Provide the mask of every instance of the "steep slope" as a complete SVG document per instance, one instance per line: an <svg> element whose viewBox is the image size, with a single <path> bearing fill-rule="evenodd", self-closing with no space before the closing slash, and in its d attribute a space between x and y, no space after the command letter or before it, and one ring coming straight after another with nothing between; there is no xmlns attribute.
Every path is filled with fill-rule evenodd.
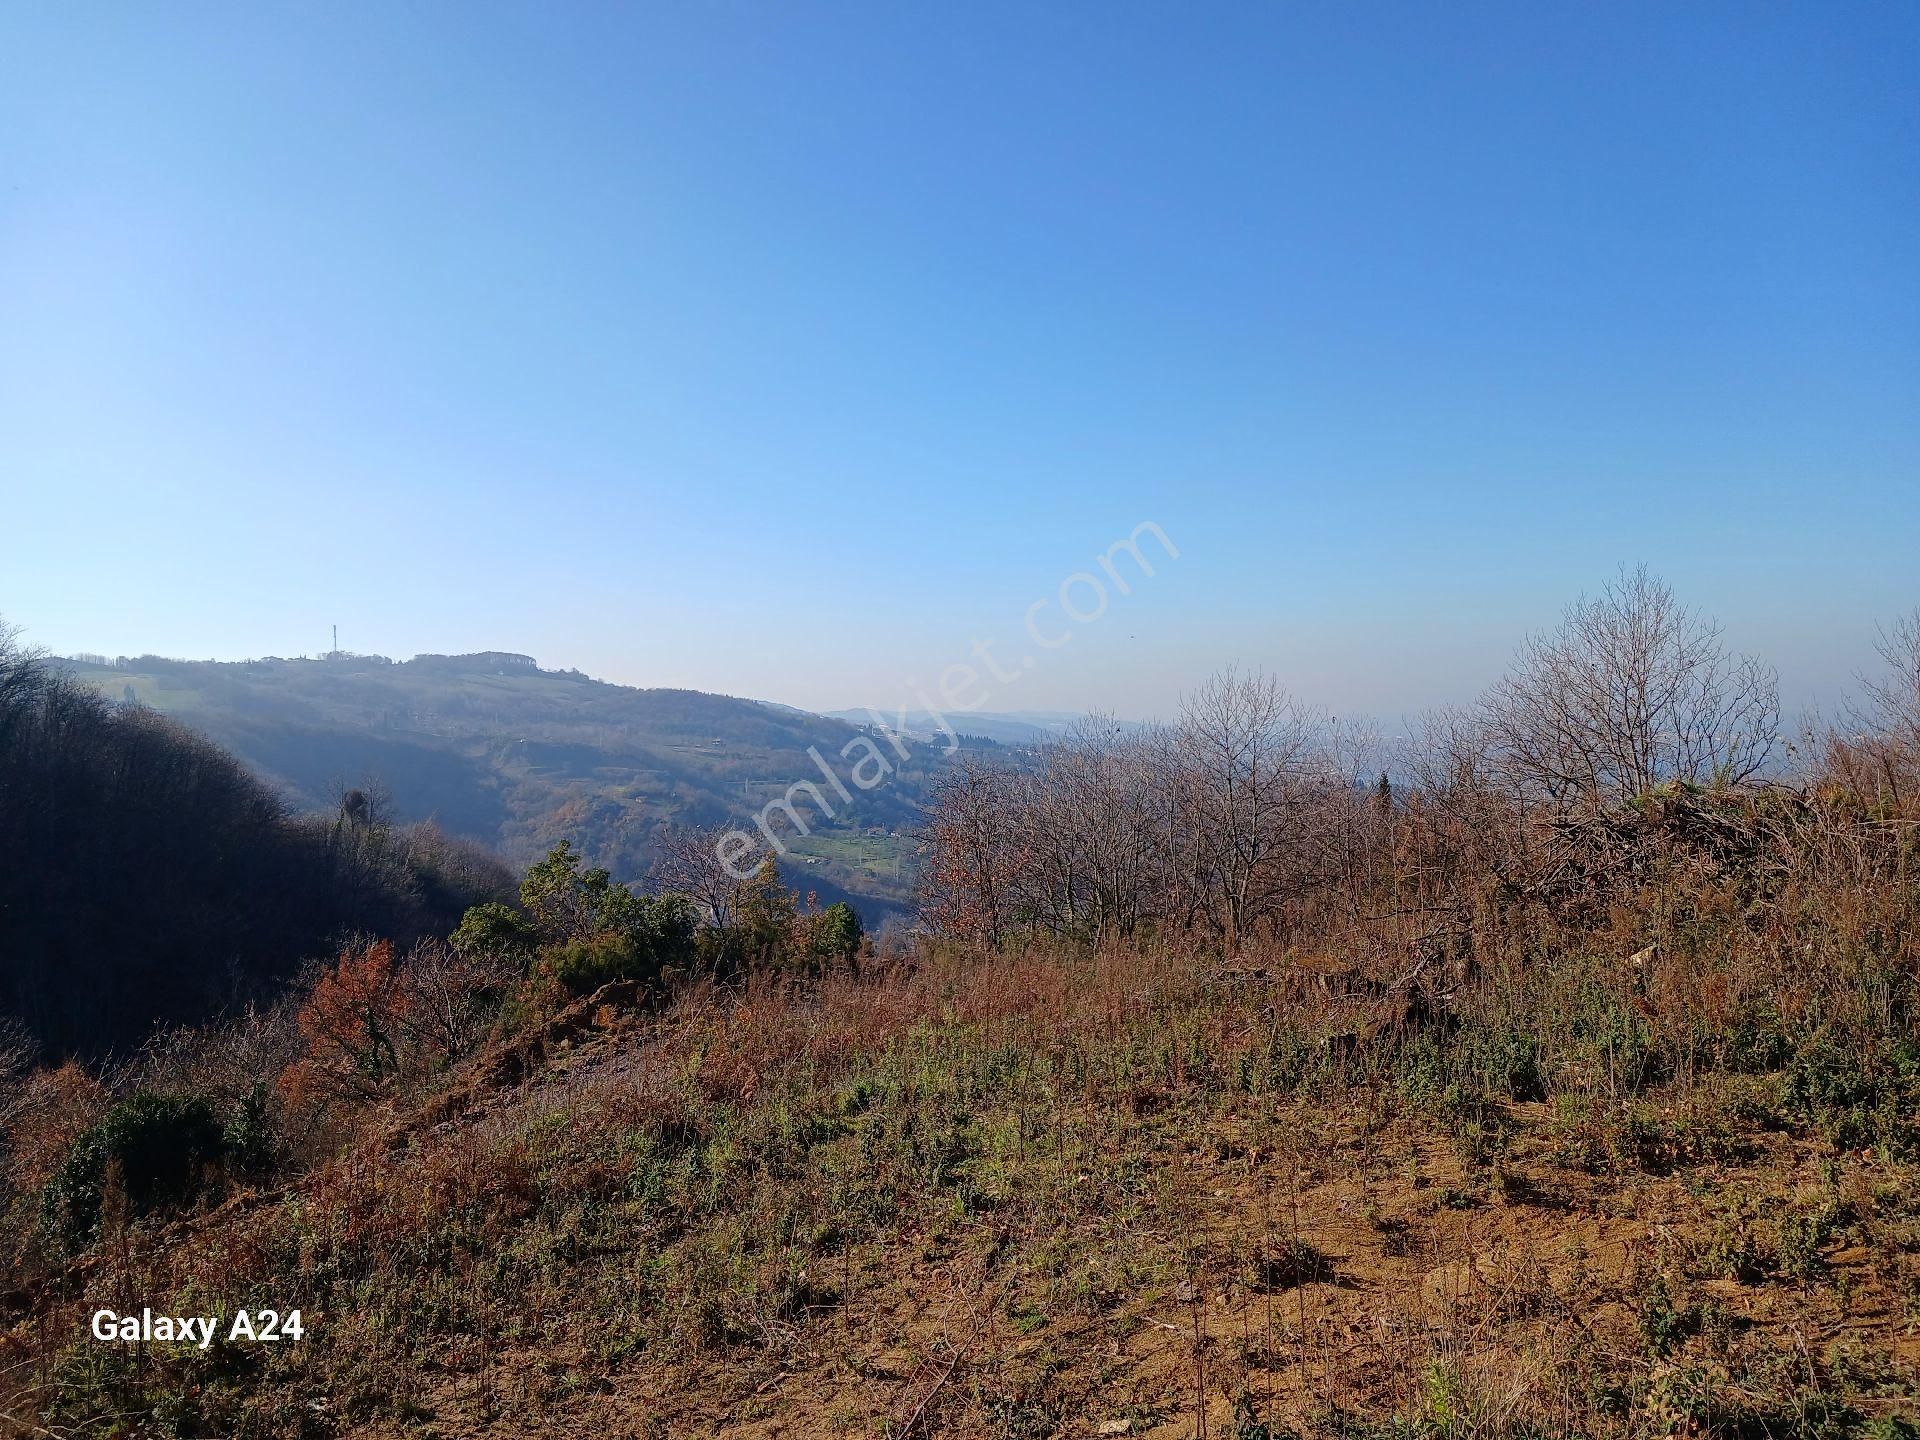
<svg viewBox="0 0 1920 1440"><path fill-rule="evenodd" d="M151 710L108 705L97 694L31 659L0 650L0 1016L16 1016L51 1054L99 1054L139 1044L156 1023L190 1022L274 992L301 964L345 934L371 930L401 941L450 929L469 905L504 892L510 879L498 862L427 827L398 830L291 817L278 799L229 754Z"/></svg>

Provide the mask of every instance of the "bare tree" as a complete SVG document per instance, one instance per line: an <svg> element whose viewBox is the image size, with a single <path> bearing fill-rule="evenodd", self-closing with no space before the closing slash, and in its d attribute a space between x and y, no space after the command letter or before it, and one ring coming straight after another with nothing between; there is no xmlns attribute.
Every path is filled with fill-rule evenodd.
<svg viewBox="0 0 1920 1440"><path fill-rule="evenodd" d="M1905 874L1908 815L1920 790L1920 611L1882 632L1886 674L1867 682L1855 735L1828 734L1828 769L1796 794L1742 795L1735 789L1762 773L1776 742L1778 703L1772 671L1723 647L1717 627L1683 609L1643 568L1570 608L1557 631L1528 640L1511 672L1475 707L1428 716L1393 760L1368 726L1336 721L1299 704L1270 677L1223 671L1185 699L1177 726L1133 731L1096 716L1029 761L991 763L966 755L945 775L927 811L924 919L935 929L995 945L1014 932L1097 944L1141 933L1208 934L1232 952L1256 937L1343 933L1360 946L1412 947L1421 967L1442 959L1457 982L1473 972L1477 927L1515 901L1568 913L1587 911L1649 878L1746 862L1773 847L1782 866L1817 853L1817 873L1863 887ZM1711 793L1662 788L1675 780Z"/></svg>
<svg viewBox="0 0 1920 1440"><path fill-rule="evenodd" d="M1826 747L1828 767L1854 789L1878 795L1897 805L1911 801L1920 791L1920 607L1881 628L1876 648L1885 666L1879 676L1861 678L1863 699L1847 709L1848 734L1828 733Z"/></svg>
<svg viewBox="0 0 1920 1440"><path fill-rule="evenodd" d="M1032 795L1030 821L1036 821L1025 852L1042 860L1041 872L1057 881L1044 906L1052 929L1098 940L1132 935L1153 904L1153 876L1159 855L1158 816L1146 738L1128 733L1110 714L1088 716L1046 752Z"/></svg>
<svg viewBox="0 0 1920 1440"><path fill-rule="evenodd" d="M43 662L43 653L20 644L20 629L0 618L0 737L4 735L18 717L40 698L48 677Z"/></svg>
<svg viewBox="0 0 1920 1440"><path fill-rule="evenodd" d="M403 1022L411 1038L441 1058L451 1061L470 1050L484 1033L494 1002L520 978L520 967L511 957L482 950L463 952L436 938L418 943L404 960L403 980L409 1001Z"/></svg>
<svg viewBox="0 0 1920 1440"><path fill-rule="evenodd" d="M921 908L923 916L937 928L997 947L1014 918L1017 887L1026 859L1020 847L1020 832L1037 828L1022 823L1032 789L1025 778L1006 767L964 753L936 787L927 810L932 818L925 835L927 857Z"/></svg>
<svg viewBox="0 0 1920 1440"><path fill-rule="evenodd" d="M1492 736L1480 712L1470 709L1441 709L1423 715L1402 755L1408 778L1400 851L1394 856L1392 884L1400 904L1429 908L1454 903L1475 877L1508 874L1525 847L1524 811L1498 773Z"/></svg>
<svg viewBox="0 0 1920 1440"><path fill-rule="evenodd" d="M1913 753L1920 753L1920 606L1882 628L1876 648L1887 669L1879 679L1867 679L1862 683L1868 704L1866 718L1874 730Z"/></svg>
<svg viewBox="0 0 1920 1440"><path fill-rule="evenodd" d="M1109 716L1090 716L1027 767L963 760L946 776L929 810L926 918L937 927L995 942L1013 927L1095 943L1134 936L1144 924L1181 931L1201 923L1233 944L1315 883L1338 881L1359 885L1371 834L1352 838L1354 818L1368 816L1366 795L1346 770L1371 765L1371 737L1351 726L1331 746L1327 725L1269 678L1226 671L1186 700L1179 727L1129 731Z"/></svg>
<svg viewBox="0 0 1920 1440"><path fill-rule="evenodd" d="M1184 750L1181 730L1174 727L1158 727L1140 736L1140 763L1153 812L1153 882L1157 890L1149 903L1155 916L1174 930L1185 931L1197 925L1211 895L1206 873L1209 848L1201 832L1199 808L1195 799L1202 785Z"/></svg>
<svg viewBox="0 0 1920 1440"><path fill-rule="evenodd" d="M741 882L728 871L720 856L720 845L726 830L722 827L671 826L662 831L655 842L650 878L656 889L684 895L696 905L709 925L723 929L731 925Z"/></svg>
<svg viewBox="0 0 1920 1440"><path fill-rule="evenodd" d="M1642 567L1621 573L1599 596L1573 604L1556 631L1531 637L1485 703L1484 716L1497 768L1519 793L1564 811L1618 809L1665 781L1728 787L1750 780L1765 767L1777 740L1779 717L1776 675L1755 658L1729 654L1721 644L1719 627L1678 605L1670 589Z"/></svg>
<svg viewBox="0 0 1920 1440"><path fill-rule="evenodd" d="M12 1017L0 1015L0 1150L5 1147L7 1130L15 1115L24 1103L23 1084L38 1055L38 1045L25 1023Z"/></svg>
<svg viewBox="0 0 1920 1440"><path fill-rule="evenodd" d="M1315 747L1323 728L1318 716L1300 705L1274 678L1256 673L1243 676L1229 667L1183 700L1180 728L1182 758L1188 773L1194 827L1202 852L1204 887L1210 898L1214 923L1231 950L1245 933L1250 922L1268 914L1279 896L1291 827L1298 816L1302 782L1312 774Z"/></svg>

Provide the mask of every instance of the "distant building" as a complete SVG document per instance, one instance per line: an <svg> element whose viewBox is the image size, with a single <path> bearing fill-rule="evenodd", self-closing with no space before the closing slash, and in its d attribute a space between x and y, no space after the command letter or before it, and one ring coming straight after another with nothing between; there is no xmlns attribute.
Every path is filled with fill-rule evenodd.
<svg viewBox="0 0 1920 1440"><path fill-rule="evenodd" d="M476 652L471 654L451 655L428 653L416 655L411 663L422 667L497 674L537 672L539 667L534 657L510 652Z"/></svg>

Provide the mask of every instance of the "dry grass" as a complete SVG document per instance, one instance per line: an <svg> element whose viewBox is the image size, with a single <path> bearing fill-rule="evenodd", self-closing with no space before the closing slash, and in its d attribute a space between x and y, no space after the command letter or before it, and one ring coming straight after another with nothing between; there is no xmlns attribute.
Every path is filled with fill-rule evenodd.
<svg viewBox="0 0 1920 1440"><path fill-rule="evenodd" d="M1870 1049L1872 993L1849 992L1845 974L1769 991L1769 949L1746 941L1655 977L1649 1016L1616 940L1487 934L1480 977L1454 997L1451 1023L1341 1049L1351 1007L1280 951L1219 959L1177 950L977 957L937 949L860 975L690 991L656 1015L601 1004L511 1081L480 1056L461 1105L367 1127L367 1139L283 1194L193 1220L131 1226L38 1296L0 1346L16 1393L0 1410L60 1433L322 1434L975 1435L1395 1435L1904 1434L1920 1352L1920 1203L1902 1061ZM130 1357L81 1339L89 1311L146 1298L178 1311L300 1305L311 1337L298 1347Z"/></svg>

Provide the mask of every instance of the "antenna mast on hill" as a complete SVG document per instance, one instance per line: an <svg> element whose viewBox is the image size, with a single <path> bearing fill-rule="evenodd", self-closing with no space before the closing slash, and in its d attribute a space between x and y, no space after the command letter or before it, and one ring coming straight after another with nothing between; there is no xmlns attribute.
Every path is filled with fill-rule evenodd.
<svg viewBox="0 0 1920 1440"><path fill-rule="evenodd" d="M331 654L336 655L339 653L337 624L332 626L332 649Z"/></svg>

